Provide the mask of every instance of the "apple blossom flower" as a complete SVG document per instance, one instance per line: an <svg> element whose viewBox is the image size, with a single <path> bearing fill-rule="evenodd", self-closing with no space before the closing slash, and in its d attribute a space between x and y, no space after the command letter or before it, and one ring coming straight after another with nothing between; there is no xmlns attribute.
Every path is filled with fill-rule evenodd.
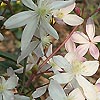
<svg viewBox="0 0 100 100"><path fill-rule="evenodd" d="M61 55L55 56L53 58L54 62L66 72L62 73L59 73L51 77L52 78L57 81L59 82L57 83L63 84L67 84L65 83L71 82L71 83L75 88L77 87L79 87L77 88L82 87L83 91L84 90L84 88L87 88L82 86L86 84L81 82L83 78L83 82L85 82L85 80L88 84L87 79L86 79L82 76L91 76L96 73L96 72L98 69L99 65L99 61L88 61L82 62L79 60L78 60L77 56L74 52L72 53L70 52L66 54L65 57L59 56ZM91 98L93 97L94 98L93 94ZM90 100L94 100L92 99L87 99ZM90 86L91 88L93 87L91 86ZM84 91L87 92L87 91L88 90ZM87 95L89 94L84 94ZM94 89L93 90L94 92Z"/></svg>
<svg viewBox="0 0 100 100"><path fill-rule="evenodd" d="M1 42L4 38L2 34L0 32L0 40ZM0 20L3 20L5 18L2 16L0 16Z"/></svg>
<svg viewBox="0 0 100 100"><path fill-rule="evenodd" d="M83 33L78 31L73 33L72 37L71 37L74 42L77 43L82 44L77 47L77 51L78 51L80 55L84 56L87 52L89 49L90 54L96 59L98 59L99 55L99 50L96 46L97 42L100 42L100 36L93 37L95 36L95 26L92 18L90 17L89 17L86 24L86 29L87 35L86 35Z"/></svg>
<svg viewBox="0 0 100 100"><path fill-rule="evenodd" d="M61 10L55 10L53 13L55 18L56 17L60 19L57 19L58 23L60 23L62 19L66 24L73 26L76 26L82 24L84 20L80 17L74 14L69 14L75 7L75 3L72 4L66 7L59 9Z"/></svg>
<svg viewBox="0 0 100 100"><path fill-rule="evenodd" d="M17 86L18 81L18 77L15 75L11 76L9 76L11 77L7 79L9 80L4 80L6 79L2 76L0 76L0 100L3 100L1 99L6 100L13 100L14 98L14 94L12 90L13 89Z"/></svg>
<svg viewBox="0 0 100 100"><path fill-rule="evenodd" d="M19 13L12 16L4 23L5 27L6 28L8 29L20 27L26 25L23 32L21 42L21 51L24 47L24 50L28 45L30 42L32 38L35 33L35 31L41 27L42 28L49 34L53 36L54 38L58 39L59 37L56 31L49 23L50 19L52 15L53 10L59 9L69 5L75 2L75 0L61 1L44 0L38 0L37 5L31 0L21 0L24 5L31 9L32 10L26 11L24 11Z"/></svg>
<svg viewBox="0 0 100 100"><path fill-rule="evenodd" d="M50 97L54 100L85 100L85 99L81 92L78 88L75 89L70 93L69 94L67 97L63 89L60 85L60 84L56 82L58 81L52 80L51 80L48 88Z"/></svg>

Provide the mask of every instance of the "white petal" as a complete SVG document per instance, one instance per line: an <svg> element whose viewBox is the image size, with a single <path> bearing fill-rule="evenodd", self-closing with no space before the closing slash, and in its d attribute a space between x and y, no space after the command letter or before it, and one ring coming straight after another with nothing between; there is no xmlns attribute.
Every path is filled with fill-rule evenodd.
<svg viewBox="0 0 100 100"><path fill-rule="evenodd" d="M36 91L35 90L32 94L33 98L37 98L41 96L46 92L47 88L47 86L42 86L44 87L37 88Z"/></svg>
<svg viewBox="0 0 100 100"><path fill-rule="evenodd" d="M96 84L100 83L100 77L96 82Z"/></svg>
<svg viewBox="0 0 100 100"><path fill-rule="evenodd" d="M0 100L2 100L2 94L0 94Z"/></svg>
<svg viewBox="0 0 100 100"><path fill-rule="evenodd" d="M74 3L64 8L60 9L60 10L63 14L67 14L71 12L71 10L72 12L75 7L76 3Z"/></svg>
<svg viewBox="0 0 100 100"><path fill-rule="evenodd" d="M59 55L57 56L53 56L53 60L59 67L64 69L65 71L69 71L71 68L71 66L70 63L66 60L67 59Z"/></svg>
<svg viewBox="0 0 100 100"><path fill-rule="evenodd" d="M32 0L21 0L24 5L34 10L35 10L37 6L36 5Z"/></svg>
<svg viewBox="0 0 100 100"><path fill-rule="evenodd" d="M80 17L76 15L72 14L68 14L66 15L62 18L65 23L72 26L76 26L82 24L84 20Z"/></svg>
<svg viewBox="0 0 100 100"><path fill-rule="evenodd" d="M51 80L48 88L50 97L54 100L67 100L66 94L65 93L63 89L60 85L61 84L58 84L55 80Z"/></svg>
<svg viewBox="0 0 100 100"><path fill-rule="evenodd" d="M84 45L79 45L76 49L77 52L81 57L85 55L88 51L90 45L88 44L82 44Z"/></svg>
<svg viewBox="0 0 100 100"><path fill-rule="evenodd" d="M86 61L82 64L81 68L82 66L81 74L85 76L91 76L95 74L98 69L99 65L99 61Z"/></svg>
<svg viewBox="0 0 100 100"><path fill-rule="evenodd" d="M52 53L52 44L51 44L48 49L48 50L46 54L47 57L51 55Z"/></svg>
<svg viewBox="0 0 100 100"><path fill-rule="evenodd" d="M53 99L49 96L44 100L51 100Z"/></svg>
<svg viewBox="0 0 100 100"><path fill-rule="evenodd" d="M55 38L55 39L59 39L58 33L56 31L48 22L44 20L43 22L42 20L42 26L40 27L43 27L47 33L48 34L49 34Z"/></svg>
<svg viewBox="0 0 100 100"><path fill-rule="evenodd" d="M5 84L5 85L7 88L8 89L13 89L17 86L18 82L18 77L15 75L11 76L10 75L10 79L9 77L8 79Z"/></svg>
<svg viewBox="0 0 100 100"><path fill-rule="evenodd" d="M14 96L13 92L9 91L4 91L3 94L3 100L14 100ZM1 98L1 100L2 100L2 99Z"/></svg>
<svg viewBox="0 0 100 100"><path fill-rule="evenodd" d="M8 19L6 21L4 24L6 29L16 28L19 27L23 26L32 21L33 21L32 18L33 18L37 15L33 12L35 11L23 11L25 12L21 12L12 16Z"/></svg>
<svg viewBox="0 0 100 100"><path fill-rule="evenodd" d="M87 80L83 77L81 76L77 76L76 78L79 84L82 88L84 92L85 97L86 95L87 100L97 100L96 97L97 99L96 95L96 92L94 88L93 84L92 84Z"/></svg>
<svg viewBox="0 0 100 100"><path fill-rule="evenodd" d="M20 56L18 57L17 62L18 63L28 56L31 52L32 53L33 50L36 49L37 45L39 45L39 41L34 41L32 42L28 45L26 49L23 49Z"/></svg>
<svg viewBox="0 0 100 100"><path fill-rule="evenodd" d="M89 17L86 24L86 31L91 41L94 37L95 33L95 26L92 18L90 17Z"/></svg>
<svg viewBox="0 0 100 100"><path fill-rule="evenodd" d="M93 38L95 39L91 40L95 43L96 42L100 42L100 36L97 36Z"/></svg>
<svg viewBox="0 0 100 100"><path fill-rule="evenodd" d="M66 1L55 1L47 6L51 7L49 8L53 10L54 10L63 8L68 6L74 3L76 1L74 0L70 0Z"/></svg>
<svg viewBox="0 0 100 100"><path fill-rule="evenodd" d="M5 78L2 76L0 76L0 84L4 85L6 82Z"/></svg>
<svg viewBox="0 0 100 100"><path fill-rule="evenodd" d="M62 84L66 84L72 80L74 76L72 74L68 73L59 73L61 74L57 74L49 78L52 78L57 81L58 81L58 83Z"/></svg>
<svg viewBox="0 0 100 100"><path fill-rule="evenodd" d="M7 70L7 75L10 76L15 75L14 70L13 71L12 67L9 67Z"/></svg>
<svg viewBox="0 0 100 100"><path fill-rule="evenodd" d="M89 40L87 36L82 32L76 31L76 33L75 31L71 37L72 41L73 41L77 43L83 44L84 43L89 43Z"/></svg>
<svg viewBox="0 0 100 100"><path fill-rule="evenodd" d="M15 96L14 94L14 100L30 100L30 98L26 96L16 94Z"/></svg>
<svg viewBox="0 0 100 100"><path fill-rule="evenodd" d="M4 40L4 38L2 34L0 32L0 41Z"/></svg>
<svg viewBox="0 0 100 100"><path fill-rule="evenodd" d="M2 16L0 16L0 20L3 20L5 18Z"/></svg>
<svg viewBox="0 0 100 100"><path fill-rule="evenodd" d="M69 94L68 98L74 100L85 100L85 99L80 90L80 89L77 88L75 89Z"/></svg>
<svg viewBox="0 0 100 100"><path fill-rule="evenodd" d="M100 58L99 57L99 50L96 46L95 44L91 43L90 42L90 46L89 51L92 56L96 59Z"/></svg>
<svg viewBox="0 0 100 100"><path fill-rule="evenodd" d="M38 19L36 17L31 21L33 22L31 22L25 26L24 30L22 34L21 43L21 50L25 49L27 47L31 40L36 30L38 22Z"/></svg>

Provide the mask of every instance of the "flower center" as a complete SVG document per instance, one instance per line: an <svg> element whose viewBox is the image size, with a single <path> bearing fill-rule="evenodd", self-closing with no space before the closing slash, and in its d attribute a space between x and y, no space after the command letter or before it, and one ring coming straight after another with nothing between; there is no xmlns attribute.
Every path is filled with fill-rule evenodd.
<svg viewBox="0 0 100 100"><path fill-rule="evenodd" d="M57 17L59 18L63 18L64 14L65 13L59 12L58 11Z"/></svg>
<svg viewBox="0 0 100 100"><path fill-rule="evenodd" d="M0 85L0 92L2 92L6 89L5 88L1 83Z"/></svg>
<svg viewBox="0 0 100 100"><path fill-rule="evenodd" d="M81 64L83 63L77 60L75 60L74 62L73 60L72 67L72 72L75 74L73 75L79 74L81 70Z"/></svg>

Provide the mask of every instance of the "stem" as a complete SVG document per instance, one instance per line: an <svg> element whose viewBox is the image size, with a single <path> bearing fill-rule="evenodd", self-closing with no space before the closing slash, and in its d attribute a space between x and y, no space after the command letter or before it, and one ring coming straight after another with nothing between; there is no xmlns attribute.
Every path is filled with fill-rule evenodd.
<svg viewBox="0 0 100 100"><path fill-rule="evenodd" d="M74 26L74 28L69 35L58 48L48 57L47 58L39 67L39 70L46 64L48 60L54 56L63 46L68 40L74 32L78 27L77 25L75 28Z"/></svg>

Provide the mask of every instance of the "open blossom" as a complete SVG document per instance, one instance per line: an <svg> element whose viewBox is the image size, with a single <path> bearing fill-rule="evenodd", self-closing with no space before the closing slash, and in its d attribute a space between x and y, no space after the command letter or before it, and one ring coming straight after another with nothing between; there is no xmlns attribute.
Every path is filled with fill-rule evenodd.
<svg viewBox="0 0 100 100"><path fill-rule="evenodd" d="M96 36L95 38L95 26L92 18L90 18L92 17L88 18L86 25L86 29L87 35L86 35L83 33L78 31L73 33L75 34L72 35L72 40L77 43L82 44L77 47L77 51L78 51L80 55L84 56L87 52L89 49L90 54L96 59L98 59L99 55L99 50L96 46L97 42L100 42L100 36Z"/></svg>
<svg viewBox="0 0 100 100"><path fill-rule="evenodd" d="M1 76L0 79L0 100L2 100L3 97L3 100L13 100L14 98L14 94L12 90L13 89L17 86L18 80L18 79L16 75L12 75L14 76L9 76L11 77L7 79L9 80L5 80L5 78Z"/></svg>
<svg viewBox="0 0 100 100"><path fill-rule="evenodd" d="M21 42L21 49L25 48L24 49L26 48L24 47L27 47L31 40L37 29L39 30L40 27L44 29L47 33L48 34L52 35L54 38L58 39L59 37L56 31L49 23L50 19L52 15L53 10L59 9L69 5L75 2L75 0L61 1L44 0L38 0L37 5L31 0L22 0L22 3L26 6L32 10L26 11L24 11L14 15L7 20L4 24L7 29L19 27L26 25L23 32Z"/></svg>
<svg viewBox="0 0 100 100"><path fill-rule="evenodd" d="M56 64L63 69L64 69L65 72L64 73L59 73L59 74L57 74L51 77L51 78L53 78L54 80L57 80L58 82L62 84L66 84L66 83L71 82L73 84L73 86L77 87L78 86L79 87L79 86L82 87L83 90L85 91L85 96L89 95L87 94L88 89L87 90L84 90L84 88L88 87L85 84L88 83L87 81L89 80L86 79L83 76L91 76L96 73L96 71L98 70L98 67L99 67L99 61L85 61L85 62L82 62L80 60L78 60L77 55L75 53L72 53L70 52L65 55L65 58L59 55L58 56L54 56L53 59ZM91 98L96 98L92 94L90 94ZM88 100L95 100L95 99L88 99ZM91 89L92 87L91 85L89 85ZM85 85L86 87L83 87ZM77 86L75 86L77 84ZM92 92L95 93L95 92ZM78 85L80 85L78 86ZM93 90L94 91L94 89ZM89 87L88 88L89 88Z"/></svg>
<svg viewBox="0 0 100 100"><path fill-rule="evenodd" d="M51 80L48 88L49 92L49 94L52 99L50 99L50 100L54 99L52 100L85 100L85 99L81 92L78 88L75 89L70 93L69 94L67 97L63 89L60 85L60 84L56 82L58 81L52 80Z"/></svg>
<svg viewBox="0 0 100 100"><path fill-rule="evenodd" d="M83 23L84 20L80 17L74 14L69 14L72 10L73 12L73 10L75 7L75 3L72 4L66 7L59 9L61 10L55 10L53 13L55 18L56 17L59 19L55 20L59 23L61 23L61 19L67 24L73 26L79 25Z"/></svg>

